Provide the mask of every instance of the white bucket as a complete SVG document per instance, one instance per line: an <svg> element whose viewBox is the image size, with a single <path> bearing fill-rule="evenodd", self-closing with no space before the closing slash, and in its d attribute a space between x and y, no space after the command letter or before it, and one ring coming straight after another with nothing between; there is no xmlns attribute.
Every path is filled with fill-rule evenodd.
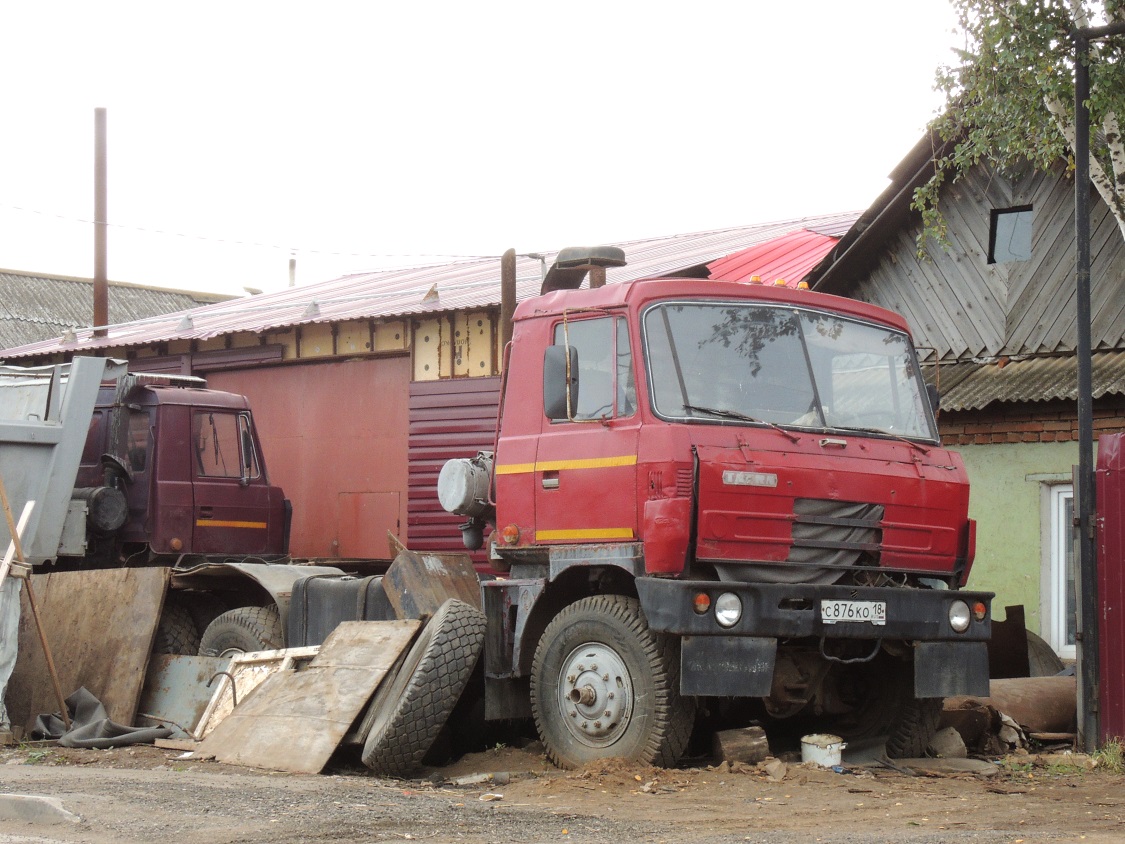
<svg viewBox="0 0 1125 844"><path fill-rule="evenodd" d="M847 745L840 736L828 734L811 734L801 738L802 762L811 762L823 767L830 768L841 764L842 751Z"/></svg>

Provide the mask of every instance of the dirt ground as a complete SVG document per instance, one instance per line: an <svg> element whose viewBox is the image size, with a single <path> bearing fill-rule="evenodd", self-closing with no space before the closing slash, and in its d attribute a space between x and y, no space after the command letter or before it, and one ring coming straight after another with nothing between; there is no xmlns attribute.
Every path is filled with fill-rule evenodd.
<svg viewBox="0 0 1125 844"><path fill-rule="evenodd" d="M53 824L0 819L0 843L107 842L174 841L178 844L341 841L526 842L772 842L1004 842L1008 844L1079 841L1100 844L1125 840L1125 777L1083 766L1083 757L1017 755L998 760L993 775L966 774L923 775L881 767L847 769L841 773L790 763L782 770L737 764L663 770L612 761L573 772L552 768L536 744L521 749L501 747L466 756L417 780L379 780L344 759L320 776L279 774L180 757L182 752L145 746L102 751L23 746L0 749L0 793L53 796L81 820Z"/></svg>

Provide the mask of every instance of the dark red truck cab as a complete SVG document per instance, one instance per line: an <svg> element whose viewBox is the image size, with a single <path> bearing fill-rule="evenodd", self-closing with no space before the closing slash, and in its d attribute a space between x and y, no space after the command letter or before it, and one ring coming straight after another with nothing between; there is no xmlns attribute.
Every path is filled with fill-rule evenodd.
<svg viewBox="0 0 1125 844"><path fill-rule="evenodd" d="M93 414L76 486L95 492L116 489L125 500L124 522L113 530L95 528L88 544L86 564L114 565L162 560L183 566L212 558L244 558L279 559L287 554L290 508L282 489L270 483L247 400L244 396L201 388L199 380L128 374L121 385L104 385Z"/></svg>

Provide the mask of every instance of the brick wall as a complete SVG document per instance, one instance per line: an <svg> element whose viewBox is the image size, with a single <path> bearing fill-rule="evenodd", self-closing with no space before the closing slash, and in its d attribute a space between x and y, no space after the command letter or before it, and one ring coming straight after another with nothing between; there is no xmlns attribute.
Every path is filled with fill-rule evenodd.
<svg viewBox="0 0 1125 844"><path fill-rule="evenodd" d="M952 446L978 444L1045 442L1069 442L1077 440L1078 423L1076 403L1067 401L1019 403L994 403L981 410L971 411L941 411L938 418L939 430L943 444ZM1108 396L1095 402L1093 424L1095 438L1101 434L1125 430L1125 396Z"/></svg>

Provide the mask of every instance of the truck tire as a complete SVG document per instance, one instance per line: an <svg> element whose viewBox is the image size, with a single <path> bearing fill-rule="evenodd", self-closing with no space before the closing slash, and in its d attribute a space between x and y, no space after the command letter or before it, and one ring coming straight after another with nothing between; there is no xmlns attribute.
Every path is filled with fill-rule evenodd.
<svg viewBox="0 0 1125 844"><path fill-rule="evenodd" d="M199 656L227 656L239 653L279 649L284 647L284 639L278 611L275 605L264 607L239 607L220 614L208 625L201 638Z"/></svg>
<svg viewBox="0 0 1125 844"><path fill-rule="evenodd" d="M530 700L535 723L549 759L560 768L575 768L599 759L617 757L662 767L675 766L687 747L694 720L695 702L679 695L679 665L678 640L650 631L637 599L616 595L597 595L577 601L560 612L545 629L535 653L530 682Z"/></svg>
<svg viewBox="0 0 1125 844"><path fill-rule="evenodd" d="M943 699L912 699L904 706L892 723L892 730L886 741L886 752L888 757L893 759L920 758L926 756L928 747L937 729L942 711Z"/></svg>
<svg viewBox="0 0 1125 844"><path fill-rule="evenodd" d="M395 673L384 680L370 702L361 727L365 736L361 759L367 767L381 775L403 777L415 771L447 721L471 675L483 646L487 621L480 610L462 601L453 599L445 601L425 626Z"/></svg>
<svg viewBox="0 0 1125 844"><path fill-rule="evenodd" d="M889 758L916 758L925 756L929 744L937 729L944 701L940 698L915 699L913 691L913 662L891 659L879 659L860 668L854 684L849 688L848 695L855 703L852 712L830 723L829 729L850 741L886 736L886 753Z"/></svg>
<svg viewBox="0 0 1125 844"><path fill-rule="evenodd" d="M186 607L176 602L166 601L159 619L152 650L153 655L195 655L199 652L200 636L192 615Z"/></svg>

